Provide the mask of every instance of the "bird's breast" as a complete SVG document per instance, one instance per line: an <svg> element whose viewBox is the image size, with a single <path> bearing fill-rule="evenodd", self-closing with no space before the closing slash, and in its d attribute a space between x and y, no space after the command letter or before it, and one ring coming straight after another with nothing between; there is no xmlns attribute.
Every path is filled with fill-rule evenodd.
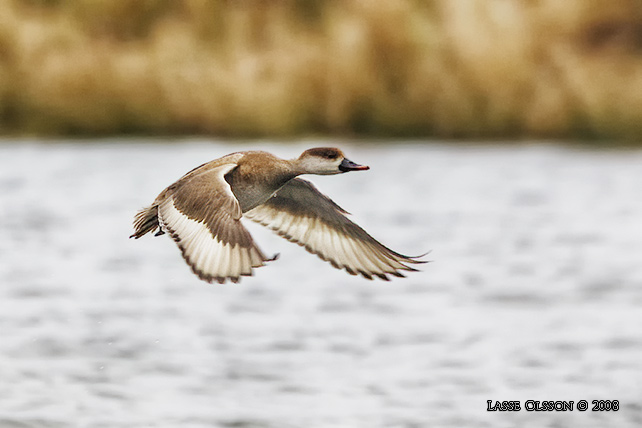
<svg viewBox="0 0 642 428"><path fill-rule="evenodd" d="M290 178L286 179L270 179L258 177L244 177L233 174L228 181L230 184L232 191L239 203L242 211L244 213L262 204L272 197Z"/></svg>

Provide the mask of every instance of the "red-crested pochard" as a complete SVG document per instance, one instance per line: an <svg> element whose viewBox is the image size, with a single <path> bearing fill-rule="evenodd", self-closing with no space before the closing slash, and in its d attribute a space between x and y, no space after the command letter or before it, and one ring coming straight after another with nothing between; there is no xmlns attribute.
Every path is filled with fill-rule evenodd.
<svg viewBox="0 0 642 428"><path fill-rule="evenodd" d="M388 281L387 274L403 277L402 271L416 271L410 264L425 263L416 257L404 256L384 246L346 217L348 213L316 189L310 182L296 177L303 174L330 175L370 169L346 159L342 151L336 148L315 148L304 151L297 159L284 160L262 151L250 151L233 153L199 166L162 191L153 204L137 213L134 222L135 232L131 237L137 238L159 229L156 235L168 233L180 248L184 259L198 277L208 282L239 281L240 276L251 276L254 269L277 257L265 257L239 219L246 217L271 229L283 237L304 247L310 252L353 275L359 274L368 279L375 277Z"/></svg>

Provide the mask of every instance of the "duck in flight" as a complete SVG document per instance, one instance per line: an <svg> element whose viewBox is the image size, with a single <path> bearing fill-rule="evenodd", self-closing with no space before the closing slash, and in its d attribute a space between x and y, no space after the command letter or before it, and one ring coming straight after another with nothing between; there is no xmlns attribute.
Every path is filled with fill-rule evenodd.
<svg viewBox="0 0 642 428"><path fill-rule="evenodd" d="M330 175L354 171L369 170L368 166L359 165L348 160L338 148L311 148L294 160L283 160L263 151L250 151L233 153L199 166L162 191L152 204L135 215L133 237L137 239L148 233L157 231L156 235L168 234L180 248L183 257L194 273L203 281L223 283L228 279L235 283L243 276L251 276L254 269L277 257L265 257L239 219L245 217L269 228L288 240L304 247L310 252L353 275L359 274L368 279L378 278L389 281L388 275L404 277L402 271L417 271L411 265L426 263L417 257L404 256L384 246L348 218L348 213L319 191L310 182L297 177L303 174Z"/></svg>

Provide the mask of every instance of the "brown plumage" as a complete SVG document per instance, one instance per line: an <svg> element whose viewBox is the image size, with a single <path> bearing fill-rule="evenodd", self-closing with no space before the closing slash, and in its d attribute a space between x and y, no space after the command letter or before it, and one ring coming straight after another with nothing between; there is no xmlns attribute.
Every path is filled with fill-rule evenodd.
<svg viewBox="0 0 642 428"><path fill-rule="evenodd" d="M253 269L262 266L276 257L266 257L256 245L251 236L239 219L244 216L271 229L285 238L300 245L336 267L354 275L359 274L368 279L375 277L388 280L387 275L403 277L402 271L416 271L410 264L425 263L414 257L404 256L384 246L346 217L347 212L321 193L309 182L296 177L302 174L328 175L369 169L349 161L337 148L316 148L305 151L298 159L282 160L268 153L255 151L234 153L195 168L162 192L151 206L140 211L134 219L135 233L130 237L139 238L149 232L168 233L178 245L185 260L195 274L205 281L222 283L228 279L237 283L241 276L252 275Z"/></svg>

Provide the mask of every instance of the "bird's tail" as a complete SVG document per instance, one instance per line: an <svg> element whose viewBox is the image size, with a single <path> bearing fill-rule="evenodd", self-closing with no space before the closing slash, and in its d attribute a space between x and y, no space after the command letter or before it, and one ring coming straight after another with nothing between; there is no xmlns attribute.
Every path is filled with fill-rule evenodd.
<svg viewBox="0 0 642 428"><path fill-rule="evenodd" d="M134 220L133 224L135 229L134 233L129 237L137 239L141 237L150 232L152 232L159 228L158 215L158 205L152 205L141 210L136 214ZM163 231L158 231L160 235Z"/></svg>

